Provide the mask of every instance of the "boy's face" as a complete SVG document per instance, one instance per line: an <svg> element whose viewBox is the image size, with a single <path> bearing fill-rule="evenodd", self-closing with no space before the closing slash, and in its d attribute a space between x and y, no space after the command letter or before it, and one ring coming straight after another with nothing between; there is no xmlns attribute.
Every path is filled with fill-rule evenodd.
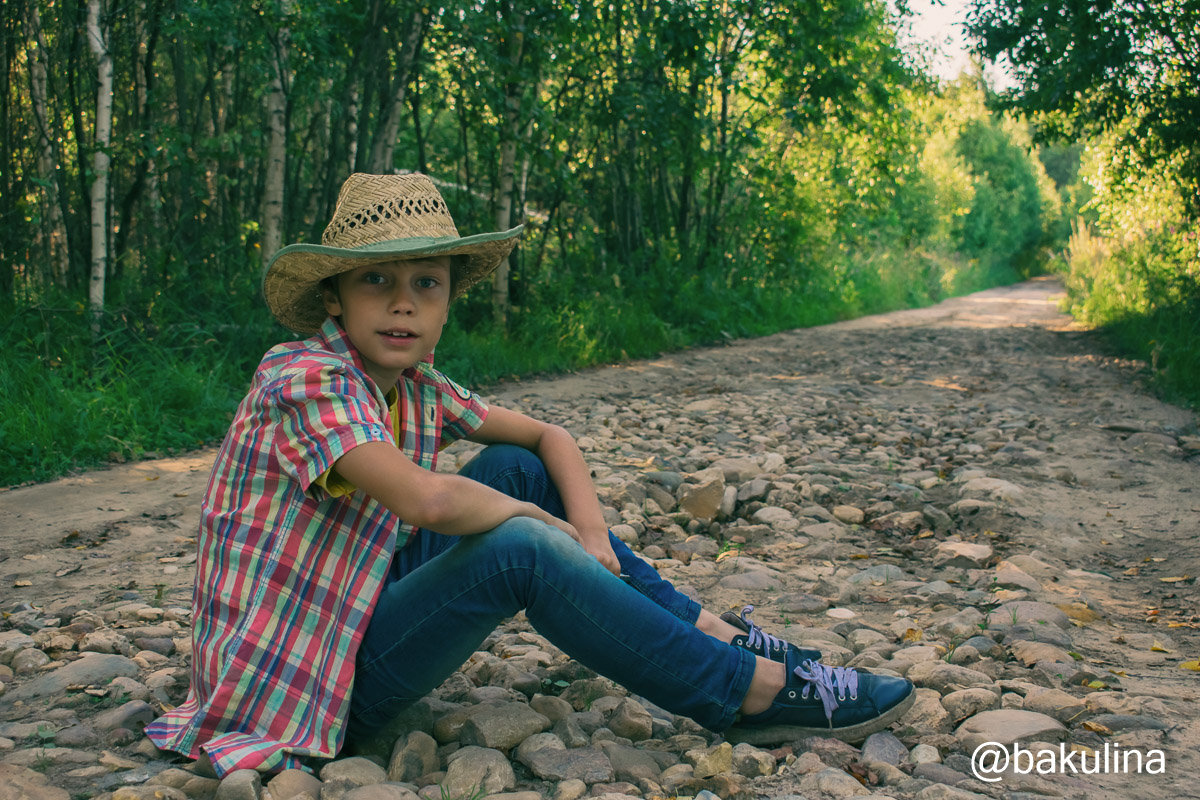
<svg viewBox="0 0 1200 800"><path fill-rule="evenodd" d="M338 275L335 280L336 292L326 288L323 292L325 307L329 314L340 318L342 327L358 352L369 375L383 391L387 391L405 370L418 364L434 350L447 319L451 286L451 269L449 256L426 259L399 261L360 267Z"/></svg>

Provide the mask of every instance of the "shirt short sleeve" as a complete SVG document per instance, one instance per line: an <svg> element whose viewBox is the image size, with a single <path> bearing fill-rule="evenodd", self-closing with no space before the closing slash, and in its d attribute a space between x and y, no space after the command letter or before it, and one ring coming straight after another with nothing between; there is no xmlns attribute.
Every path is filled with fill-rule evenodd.
<svg viewBox="0 0 1200 800"><path fill-rule="evenodd" d="M274 402L279 418L272 445L282 471L297 481L303 491L307 492L333 465L343 455L361 444L378 441L395 443L374 393L361 378L348 374L345 368L327 364L319 364L287 371L273 386Z"/></svg>
<svg viewBox="0 0 1200 800"><path fill-rule="evenodd" d="M442 418L441 438L440 447L444 447L475 432L483 423L486 418L489 408L486 402L474 392L463 387L437 370L431 369L432 377L438 387Z"/></svg>

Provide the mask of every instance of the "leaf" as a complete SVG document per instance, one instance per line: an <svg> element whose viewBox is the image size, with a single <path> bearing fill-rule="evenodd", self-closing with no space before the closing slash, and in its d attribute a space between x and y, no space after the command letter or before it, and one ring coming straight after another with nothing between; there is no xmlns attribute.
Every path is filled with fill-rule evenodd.
<svg viewBox="0 0 1200 800"><path fill-rule="evenodd" d="M1192 582L1196 579L1191 576L1183 575L1185 576L1169 577L1160 578L1160 582L1171 583L1182 583L1180 582L1188 583Z"/></svg>
<svg viewBox="0 0 1200 800"><path fill-rule="evenodd" d="M1179 664L1180 667L1188 670L1200 672L1200 661L1192 660L1194 661L1183 662Z"/></svg>
<svg viewBox="0 0 1200 800"><path fill-rule="evenodd" d="M31 581L27 580L18 580L13 583L14 588L30 587L33 585Z"/></svg>
<svg viewBox="0 0 1200 800"><path fill-rule="evenodd" d="M1107 688L1105 683L1099 680L1094 680L1087 683L1086 685L1088 688L1097 689L1097 690Z"/></svg>
<svg viewBox="0 0 1200 800"><path fill-rule="evenodd" d="M1112 735L1112 730L1101 724L1089 720L1082 723L1081 727L1086 730L1104 735Z"/></svg>
<svg viewBox="0 0 1200 800"><path fill-rule="evenodd" d="M914 628L907 628L902 637L902 641L907 643L923 641L923 633L921 630Z"/></svg>
<svg viewBox="0 0 1200 800"><path fill-rule="evenodd" d="M1162 644L1155 640L1152 645L1150 649L1153 652L1157 652L1170 653L1171 651L1165 648Z"/></svg>

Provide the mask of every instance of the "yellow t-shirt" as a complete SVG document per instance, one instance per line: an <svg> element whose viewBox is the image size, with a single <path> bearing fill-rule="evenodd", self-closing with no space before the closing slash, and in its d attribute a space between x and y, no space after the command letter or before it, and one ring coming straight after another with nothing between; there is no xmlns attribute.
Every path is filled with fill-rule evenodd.
<svg viewBox="0 0 1200 800"><path fill-rule="evenodd" d="M332 466L315 479L313 483L323 489L332 497L341 497L351 494L357 487L336 472L336 466ZM398 441L400 436L399 423L399 417L397 410L398 391L394 386L386 396L389 413L391 419L394 439Z"/></svg>

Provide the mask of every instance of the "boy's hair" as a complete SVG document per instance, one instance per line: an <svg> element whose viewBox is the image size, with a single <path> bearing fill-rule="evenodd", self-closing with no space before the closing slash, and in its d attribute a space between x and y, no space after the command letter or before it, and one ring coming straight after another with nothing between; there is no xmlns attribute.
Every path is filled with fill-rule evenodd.
<svg viewBox="0 0 1200 800"><path fill-rule="evenodd" d="M417 173L398 175L370 175L355 173L343 184L333 215L320 244L292 244L279 250L266 266L263 281L264 296L274 316L287 327L304 335L316 332L327 317L321 289L323 280L363 265L438 256L451 256L451 299L455 299L492 272L512 250L524 226L505 231L460 237L442 196L429 178Z"/></svg>

